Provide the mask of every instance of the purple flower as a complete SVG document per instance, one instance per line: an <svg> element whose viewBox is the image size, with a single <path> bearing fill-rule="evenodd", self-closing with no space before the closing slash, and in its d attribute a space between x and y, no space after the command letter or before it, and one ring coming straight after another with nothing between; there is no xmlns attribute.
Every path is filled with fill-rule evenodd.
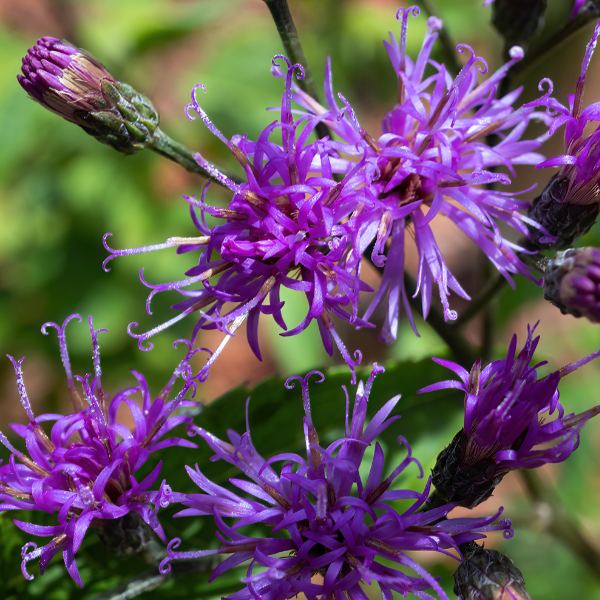
<svg viewBox="0 0 600 600"><path fill-rule="evenodd" d="M455 372L462 381L448 380L423 388L419 393L451 388L459 389L465 392L465 414L464 425L447 448L440 453L431 478L436 489L437 502L454 502L467 507L473 507L490 497L495 487L509 470L539 467L547 463L557 463L566 460L579 445L579 432L587 420L600 412L599 405L579 415L565 415L559 400L558 386L561 378L599 356L600 350L539 380L537 371L545 362L530 366L540 337L533 338L535 327L528 329L528 336L522 351L516 356L517 337L513 336L506 359L494 361L482 370L479 359L469 373L456 363L438 359L433 360ZM556 418L546 421L545 413L552 415L557 412Z"/></svg>
<svg viewBox="0 0 600 600"><path fill-rule="evenodd" d="M383 269L382 283L363 318L367 320L388 294L388 310L382 336L387 342L396 338L400 305L404 305L413 325L404 282L405 237L414 238L419 256L417 288L415 295L421 292L424 317L429 313L434 283L437 284L446 319L456 319L456 312L450 309L448 297L452 291L468 300L466 293L447 267L430 225L433 220L445 216L482 249L502 275L513 285L511 274L520 274L535 281L531 271L516 254L524 249L504 238L499 225L504 223L527 237L529 220L517 211L530 205L511 194L481 188L487 184L511 182L508 176L490 171L491 167L504 166L512 173L515 164L536 165L544 159L536 151L547 136L526 140L521 139L530 121L537 119L550 123L550 116L534 111L533 107L512 108L522 89L516 90L499 99L494 98L498 86L510 67L522 58L524 52L518 47L511 48L511 60L482 83L477 84L478 74L487 72L487 64L463 43L457 49L472 55L453 81L445 67L429 57L443 23L434 16L427 21L429 29L415 63L406 54L406 35L409 15L418 16L419 8L399 9L397 17L401 22L400 43L393 37L385 45L398 80L398 104L384 117L381 136L376 141L362 127L346 99L338 93L345 106L340 110L333 93L330 64L325 67L327 110L297 88L296 99L309 113L338 113L337 120L326 122L344 141L329 143L332 148L365 162L363 200L351 220L354 267L359 271L361 257L370 247L372 263ZM489 136L493 134L498 143L490 145ZM345 168L352 169L355 163L348 160Z"/></svg>
<svg viewBox="0 0 600 600"><path fill-rule="evenodd" d="M585 317L593 323L600 323L600 249L588 247L584 248L571 249L558 253L549 263L545 270L544 277L544 297L560 309L563 314L570 314L576 317Z"/></svg>
<svg viewBox="0 0 600 600"><path fill-rule="evenodd" d="M589 230L597 218L600 208L600 193L599 189L600 173L600 127L594 126L591 132L589 125L600 119L600 103L596 102L583 109L583 101L586 73L600 33L600 24L597 24L595 31L587 47L574 95L569 97L569 106L564 106L551 96L553 89L552 81L545 79L540 83L540 91L545 82L549 87L543 98L529 104L529 106L545 105L554 119L550 132L553 133L565 124L565 153L545 161L536 168L560 167L559 171L551 178L544 191L534 201L529 213L530 217L542 225L556 240L538 239L539 233L533 232L534 242L541 248L550 248L561 249L572 245L575 240Z"/></svg>
<svg viewBox="0 0 600 600"><path fill-rule="evenodd" d="M132 154L154 145L154 137L159 121L159 116L149 99L142 95L126 84L116 81L103 65L89 53L66 42L49 36L40 39L22 60L22 75L16 75L20 84L30 97L52 112L81 127L89 135L125 154Z"/></svg>
<svg viewBox="0 0 600 600"><path fill-rule="evenodd" d="M360 163L353 166L340 183L332 176L340 161L325 141L307 142L318 123L329 115L305 116L295 119L291 109L291 89L294 70L298 69L300 80L304 75L301 65L290 65L285 57L278 56L273 59L274 69L278 58L287 64L286 85L282 101L279 120L270 124L254 143L241 135L228 140L216 128L197 102L196 93L200 85L194 88L191 104L186 107L195 111L211 131L227 145L246 173L248 182L238 185L225 176L198 154L196 159L213 177L231 190L234 195L227 209L213 207L205 203L206 187L200 200L187 197L193 221L201 235L196 238L170 238L166 243L127 250L115 251L105 246L112 254L105 262L119 255L145 252L176 246L179 253L195 251L200 253L199 265L189 270L181 281L158 285L145 284L153 289L148 298L147 309L150 314L150 300L159 291L176 290L186 298L174 306L180 315L143 334L133 334L130 327L130 334L139 339L140 349L145 340L191 313L198 311L201 315L195 330L217 328L227 334L225 342L246 318L248 342L260 360L257 330L261 314L271 315L287 337L303 331L313 320L317 321L325 347L331 355L334 341L352 369L360 360L360 352L356 353L354 362L335 330L332 317L336 316L358 327L370 325L357 317L358 292L371 289L359 280L356 270L347 267L350 244L349 226L343 223L357 206L362 178L356 174L361 168ZM305 294L308 305L306 317L290 331L282 316L280 294L282 286ZM224 220L224 224L209 229L204 219L206 213ZM271 139L278 130L281 136L280 144ZM235 309L225 312L225 303L234 303ZM218 356L220 347L210 361Z"/></svg>
<svg viewBox="0 0 600 600"><path fill-rule="evenodd" d="M422 512L430 487L430 480L422 493L401 488L394 482L411 462L421 468L403 437L397 441L407 446L408 454L389 476L384 478L384 452L376 441L372 459L366 461L365 453L383 430L400 417L388 417L401 397L399 395L386 402L369 423L365 423L368 401L375 375L384 371L375 365L367 384L359 383L350 420L347 392L345 436L323 449L312 421L308 384L309 376L322 373L312 372L304 378L292 377L285 383L288 389L293 388L296 380L301 382L305 413L304 424L306 457L285 452L266 461L257 451L248 432L241 436L230 430L228 443L200 428L195 428L215 452L214 460L221 459L239 468L246 479L230 479L231 483L245 494L241 496L209 481L197 467L187 472L204 493L190 495L182 502L189 507L175 516L214 516L218 527L219 546L215 549L195 552L176 552L180 539L171 540L168 555L161 565L163 571L170 570L170 560L220 554L228 556L213 572L212 579L230 569L250 560L243 589L228 598L239 600L259 597L268 600L284 600L302 593L310 600L333 598L367 599L360 584L378 583L384 598L391 598L394 591L404 595L411 592L421 598L433 598L423 590L433 588L440 598L447 599L438 582L406 553L415 550L448 553L460 544L483 537L482 531L503 530L506 538L512 535L510 521L504 520L497 525L490 525L498 517L445 519L453 504ZM396 500L409 500L413 504L402 513L393 508ZM252 538L242 532L247 525L252 526ZM265 527L265 537L258 536L258 524ZM276 462L284 463L279 471L273 467ZM413 576L402 571L405 567L413 571ZM315 574L322 575L322 581L313 580Z"/></svg>
<svg viewBox="0 0 600 600"><path fill-rule="evenodd" d="M24 384L21 366L23 359L16 361L10 357L15 369L21 401L30 421L28 425L12 425L13 430L24 439L28 455L16 449L0 431L0 440L11 452L9 463L0 467L0 510L34 510L58 514L58 526L42 526L15 520L20 529L35 536L52 537L50 542L39 548L31 541L22 550L22 572L28 580L34 578L26 570L26 563L39 557L41 574L53 556L61 549L69 573L79 585L83 586L74 557L89 527L95 528L102 539L110 539L123 524L132 523L135 529L141 529L137 536L140 546L144 543L144 530L152 530L165 542L165 535L156 515L158 508L181 498L163 481L158 490L151 491L161 469L160 461L145 478L138 482L135 474L147 461L153 452L172 446L198 447L189 441L179 438L164 438L166 434L179 424L192 422L190 417L178 416L167 419L176 407L196 406L195 402L183 399L189 389L195 390L195 383L187 382L174 400L166 401L178 377L189 377L189 360L196 351L190 349L164 389L153 401L144 378L140 373L132 372L139 384L119 392L110 400L102 388L99 350L97 334L105 330L94 330L90 316L89 323L93 348L94 376L79 377L72 374L65 338L65 328L68 322L79 315L71 315L61 327L54 323L47 323L41 328L44 335L51 326L58 331L60 350L74 411L71 415L46 414L36 417L32 411ZM135 422L135 429L131 431L117 421L117 411L122 404L128 406ZM143 548L120 547L112 549L118 552L132 552ZM143 400L141 408L130 396L141 392ZM54 421L50 435L43 430L42 423ZM82 385L83 399L76 386L75 379Z"/></svg>

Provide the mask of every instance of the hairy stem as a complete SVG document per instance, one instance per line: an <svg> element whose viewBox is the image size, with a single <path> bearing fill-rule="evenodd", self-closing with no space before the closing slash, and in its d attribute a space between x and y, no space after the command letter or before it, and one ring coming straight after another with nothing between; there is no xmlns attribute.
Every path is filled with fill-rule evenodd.
<svg viewBox="0 0 600 600"><path fill-rule="evenodd" d="M273 18L286 53L292 64L297 63L301 65L304 69L305 75L303 79L298 81L298 86L305 92L318 101L318 95L312 74L303 51L293 19L288 5L287 0L264 0L271 13ZM316 125L317 135L321 138L330 136L329 128L322 122Z"/></svg>
<svg viewBox="0 0 600 600"><path fill-rule="evenodd" d="M548 532L567 546L589 569L596 579L600 582L600 553L587 540L582 533L577 523L568 515L554 491L548 488L534 470L522 469L518 471L528 494L534 502L538 503L550 510L550 517L548 521Z"/></svg>
<svg viewBox="0 0 600 600"><path fill-rule="evenodd" d="M439 31L439 40L445 55L445 64L448 71L455 77L460 71L462 67L458 61L456 49L457 46L453 40L447 28L445 27ZM439 17L440 12L434 0L416 0L417 4L421 6L428 17L434 16Z"/></svg>
<svg viewBox="0 0 600 600"><path fill-rule="evenodd" d="M179 164L189 172L195 173L203 176L221 185L207 170L200 166L194 158L194 153L183 145L173 140L161 130L157 129L154 135L152 150L161 155ZM219 168L219 171L238 184L244 183L244 180L237 176Z"/></svg>

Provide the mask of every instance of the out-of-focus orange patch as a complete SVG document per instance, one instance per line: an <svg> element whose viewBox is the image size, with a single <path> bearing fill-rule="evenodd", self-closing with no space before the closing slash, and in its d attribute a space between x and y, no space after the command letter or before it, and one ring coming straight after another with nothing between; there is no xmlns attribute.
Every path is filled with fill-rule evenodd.
<svg viewBox="0 0 600 600"><path fill-rule="evenodd" d="M250 348L246 336L246 322L236 332L210 370L210 375L207 381L202 384L200 391L201 397L205 402L209 402L240 385L245 385L251 388L264 379L277 373L277 367L272 357L264 331L263 323L259 324L259 342L263 360L259 361ZM219 346L225 334L217 330L202 330L199 335L196 346L208 348L214 350ZM199 371L205 363L207 358L206 352L196 354L193 366L195 372ZM266 315L261 320L270 316Z"/></svg>

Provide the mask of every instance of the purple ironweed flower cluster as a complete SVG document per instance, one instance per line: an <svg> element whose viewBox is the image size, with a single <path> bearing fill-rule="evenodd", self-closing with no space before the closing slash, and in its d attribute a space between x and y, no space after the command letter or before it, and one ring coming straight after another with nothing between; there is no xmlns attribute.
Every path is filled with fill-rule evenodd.
<svg viewBox="0 0 600 600"><path fill-rule="evenodd" d="M470 372L455 363L439 359L433 360L455 372L461 381L452 380L444 381L422 388L419 393L451 388L459 389L465 392L465 414L464 425L447 448L439 454L432 478L437 502L453 502L471 508L489 498L506 473L513 469L539 467L547 463L555 463L565 461L579 445L579 432L587 420L600 412L600 405L578 415L566 415L559 399L558 386L561 378L600 356L600 350L539 380L537 371L545 362L530 366L540 338L533 338L535 327L528 329L527 339L521 352L516 357L516 335L512 338L506 359L494 361L481 370L481 360L476 361ZM543 415L553 415L557 411L557 418L546 422Z"/></svg>
<svg viewBox="0 0 600 600"><path fill-rule="evenodd" d="M551 81L541 99L519 106L520 88L497 98L500 84L525 53L505 35L507 63L483 80L488 64L464 43L456 50L469 56L455 77L431 56L443 22L432 16L416 61L406 55L409 16L418 17L419 7L399 8L400 36L383 42L398 81L397 104L384 116L378 136L368 134L345 96L334 93L331 63L326 61L324 106L299 87L305 69L279 55L272 60L272 75L285 81L277 118L253 141L243 134L226 138L200 106L195 85L185 114L193 121L192 111L229 149L245 173L244 182L224 173L198 153L194 155L199 171L233 193L227 208L209 205L206 184L200 198L186 197L197 237L170 237L164 243L121 250L111 250L102 267L115 257L175 247L178 253L198 252L200 261L178 281L160 284L143 283L150 288L146 309L157 292L176 290L184 299L174 305L176 317L141 334L128 330L143 351L152 349L151 337L194 312L200 314L186 355L154 401L141 374L133 372L139 384L108 398L102 387L98 339L90 318L94 373L81 378L72 374L65 336L66 324L46 323L56 329L74 413L34 416L25 388L20 361L13 360L19 393L30 424L11 426L25 442L27 454L16 449L0 431L0 442L11 452L8 463L0 466L0 510L34 510L57 514L58 525L45 526L14 520L24 532L52 540L40 548L31 541L22 548L22 572L28 580L27 563L39 558L41 573L60 549L70 576L82 586L74 557L90 527L114 553L146 552L156 536L167 542L156 512L173 501L187 507L175 516L210 516L217 522L219 545L211 550L176 552L182 541L176 537L162 554L161 571L167 573L173 560L228 555L212 573L212 579L247 562L244 588L228 597L234 600L283 600L295 597L366 600L362 586L376 582L386 600L397 594L447 599L439 583L408 554L413 551L434 551L461 559L455 589L463 600L497 595L526 598L521 574L509 558L474 544L490 530L512 537L511 522L497 517L448 519L455 506L474 507L487 499L508 471L564 461L577 447L582 426L600 411L600 406L566 416L557 391L560 379L600 355L600 350L541 379L532 361L539 339L531 328L519 355L514 335L506 358L483 367L478 359L470 371L446 360L433 359L455 372L461 381L441 381L419 392L456 388L465 392L465 425L441 453L423 491L404 489L398 480L412 462L424 474L405 437L396 438L407 454L386 478L384 452L376 438L400 417L390 416L401 396L394 396L367 421L368 402L376 375L384 370L375 364L367 383L359 382L352 412L347 390L345 431L341 438L323 448L313 422L308 388L311 375L289 378L286 387L302 384L306 456L285 452L265 460L253 445L248 420L243 436L230 430L228 442L193 424L190 415L171 416L177 408L195 406L191 398L231 336L246 321L249 345L260 360L258 329L261 314L271 315L286 336L296 335L316 321L326 350L332 354L334 343L350 368L354 385L361 352L349 353L334 326L334 317L358 327L373 327L369 320L380 305L387 304L381 341L396 340L401 304L418 336L407 293L421 294L422 315L428 317L436 285L446 321L458 318L449 296L470 297L448 268L433 231L443 216L482 250L500 274L514 287L513 274L538 283L525 257L544 248L565 248L592 226L600 209L600 128L590 132L589 124L599 119L600 102L582 108L586 74L600 31L599 23L587 48L576 90L567 107L553 98ZM25 56L19 82L34 100L126 154L150 147L171 159L151 101L113 78L91 54L46 36ZM208 443L214 457L238 468L246 478L229 480L241 495L208 479L197 466L186 470L203 493L174 494L164 480L156 490L161 461L143 478L139 473L153 452L174 446L196 448L192 441L164 436L181 423ZM600 321L600 250L588 248L557 254L546 270L545 294L564 312ZM493 186L508 184L517 164L561 168L532 205ZM191 374L192 345L201 329L219 329L225 338L198 374ZM305 294L308 312L290 330L283 316L282 288ZM539 27L547 3L540 0L516 28L525 43ZM414 239L418 257L416 290L407 290L405 267L406 237ZM537 150L564 124L566 153L546 161ZM365 258L381 271L381 285L374 291L360 278ZM517 3L504 2L507 11L494 24L509 33ZM136 424L132 432L116 419L120 406L128 407ZM367 310L359 317L360 293L376 291ZM532 121L540 121L544 132L531 140L525 135ZM172 401L167 399L180 376L184 386ZM583 0L575 0L572 17L584 6ZM41 425L53 420L50 436ZM222 224L209 227L206 215ZM141 392L141 406L131 396Z"/></svg>
<svg viewBox="0 0 600 600"><path fill-rule="evenodd" d="M187 467L189 475L204 493L188 495L183 504L189 507L175 516L213 516L217 523L220 546L211 550L175 552L181 541L177 538L169 543L169 557L163 560L161 569L168 572L172 559L195 558L216 554L229 555L213 572L212 579L245 561L250 561L244 582L246 587L228 598L245 599L286 600L302 593L310 600L347 597L353 600L367 600L361 584L378 583L384 598L391 598L394 591L404 595L411 593L421 598L433 598L423 590L433 589L443 599L447 598L436 579L427 573L407 552L416 550L440 552L455 557L449 550L458 551L459 545L484 537L483 532L503 530L505 537L513 537L510 521L502 520L496 525L490 525L498 517L445 519L455 504L447 504L432 510L423 510L430 490L430 479L422 493L400 488L395 481L412 462L422 471L405 438L398 437L398 443L406 445L408 454L389 476L384 478L384 452L375 438L400 417L390 415L400 398L396 396L384 404L367 425L366 418L369 395L376 375L385 370L375 365L366 385L359 381L351 417L347 391L345 435L325 448L321 447L312 418L308 386L310 375L324 376L318 372L309 373L305 378L293 377L286 382L287 389L293 388L297 379L301 384L305 415L303 422L307 457L283 452L266 461L255 449L249 429L242 436L230 430L228 442L221 440L202 428L194 427L215 453L213 460L224 460L240 469L248 480L231 479L231 483L250 498L245 498L213 483L197 468ZM264 538L243 534L244 527L260 524L269 530ZM411 501L407 510L398 510L398 501ZM372 460L364 456L374 441L375 445ZM277 462L284 463L279 472L272 467ZM416 575L407 575L402 568L411 569ZM224 521L232 517L236 522L231 526ZM399 568L394 568L381 561L396 563ZM316 574L323 576L321 582L314 579Z"/></svg>
<svg viewBox="0 0 600 600"><path fill-rule="evenodd" d="M560 170L550 180L544 191L535 199L529 212L529 216L540 224L556 238L555 243L549 247L547 238L540 240L538 232L532 232L534 240L540 247L562 249L572 245L575 240L589 230L594 223L600 210L600 127L596 126L593 131L589 133L589 125L599 120L600 104L597 102L583 108L583 99L586 75L600 32L600 24L597 24L592 38L587 46L580 74L576 85L575 94L569 97L569 107L564 106L551 96L553 89L552 82L545 78L540 84L540 91L544 83L548 84L548 89L543 98L528 104L532 106L544 105L554 118L550 134L565 124L565 153L545 161L536 167L539 168L560 166Z"/></svg>
<svg viewBox="0 0 600 600"><path fill-rule="evenodd" d="M165 542L165 534L156 516L159 507L181 498L163 481L158 489L151 490L161 471L161 461L139 483L135 476L154 452L169 447L198 447L193 442L179 438L163 438L177 425L191 423L191 416L175 416L168 419L175 408L197 406L196 402L182 399L190 389L195 390L195 384L187 381L174 400L167 399L177 379L186 375L190 358L196 351L190 349L158 396L153 401L143 375L133 372L139 384L120 392L110 399L102 388L99 349L97 334L105 330L94 330L90 316L89 322L93 351L94 376L73 377L65 337L65 328L68 322L80 315L71 315L61 326L48 322L41 328L44 335L50 326L57 329L61 354L74 411L71 415L48 414L37 417L33 414L24 383L20 360L9 357L14 366L21 401L30 421L28 425L12 425L12 429L25 441L28 455L15 448L0 431L0 441L11 453L8 463L0 467L0 510L30 510L57 513L58 525L44 526L14 520L19 528L32 535L52 538L50 542L40 547L31 541L22 548L22 572L28 580L34 577L25 570L29 561L39 558L42 575L51 558L61 550L69 573L79 585L83 586L75 560L75 555L90 527L96 529L102 540L127 542L111 549L116 552L143 551L152 531ZM128 407L136 427L131 431L117 420L117 412L122 405ZM49 436L44 430L42 423L54 422ZM142 395L141 407L131 396L137 393ZM76 386L75 379L82 385L83 398ZM132 535L137 546L130 547ZM125 536L127 526L134 530Z"/></svg>
<svg viewBox="0 0 600 600"><path fill-rule="evenodd" d="M148 298L147 310L153 295L161 291L175 289L188 298L172 307L182 312L177 317L141 335L129 331L143 350L142 342L187 315L197 311L201 314L194 336L200 328L218 328L231 334L247 318L248 342L260 359L257 331L260 315L269 313L288 336L304 330L316 318L326 348L331 353L333 340L352 369L361 360L359 351L353 361L335 330L332 315L359 326L370 325L356 316L360 291L370 290L347 265L350 242L348 226L343 223L355 208L362 179L354 174L361 168L358 164L338 183L333 176L337 159L324 141L308 142L309 137L323 116L303 117L295 121L291 107L291 89L294 70L301 79L305 73L300 65L291 65L285 57L277 56L272 60L282 59L287 65L286 85L281 105L280 120L269 125L254 143L239 135L228 141L217 129L197 102L196 91L204 86L196 86L186 110L194 109L210 130L227 145L246 173L249 182L238 185L217 170L198 153L195 159L217 179L235 193L228 208L210 207L204 200L208 185L199 201L194 197L187 198L194 223L202 235L197 238L171 238L164 244L120 251L109 250L112 254L104 263L116 256L178 246L178 252L201 251L200 264L186 273L187 278L177 282L154 286ZM280 290L282 286L305 294L310 308L302 322L289 332L281 312ZM205 213L224 220L224 224L209 229L204 218ZM271 141L271 134L280 129L281 144ZM223 315L225 303L234 303L237 307ZM202 283L200 290L186 290L190 285ZM216 284L210 284L209 279L220 274ZM200 220L195 213L197 207L203 213ZM350 313L342 307L349 304L353 307ZM215 250L219 256L212 259Z"/></svg>
<svg viewBox="0 0 600 600"><path fill-rule="evenodd" d="M376 140L361 127L352 108L341 94L342 108L335 102L329 60L325 73L327 108L299 89L292 77L296 68L303 78L303 69L278 56L273 62L273 75L286 79L279 119L270 124L254 143L239 135L229 140L216 128L197 102L195 87L189 106L229 148L246 173L248 183L236 184L197 153L198 163L235 194L228 208L210 207L203 199L187 198L194 223L201 235L196 238L169 238L165 243L124 250L113 250L104 264L116 256L176 247L178 252L200 251L199 265L188 271L184 280L158 285L144 284L152 288L147 302L159 291L176 290L187 298L174 306L179 315L143 334L130 333L142 342L195 311L202 315L195 328L219 328L230 336L246 317L249 343L259 358L257 331L260 314L271 314L286 336L295 335L316 319L327 351L332 353L332 338L352 370L356 365L336 333L332 319L333 315L359 327L366 326L374 310L388 297L387 314L382 336L388 342L396 339L401 302L405 306L415 330L404 284L405 236L414 236L420 260L416 294L421 292L424 317L428 316L436 283L447 320L457 318L447 299L452 291L465 298L469 297L448 269L431 228L431 221L443 214L478 245L513 286L512 273L536 280L517 254L526 250L502 237L500 222L528 237L537 224L518 212L530 205L512 194L482 189L483 184L509 183L509 177L489 170L495 166L538 165L544 158L535 152L547 135L528 140L521 139L530 121L536 118L549 126L552 117L531 107L513 108L521 89L496 100L497 86L511 66L523 57L521 48L512 48L510 61L479 85L478 74L487 72L487 64L464 44L458 50L472 54L454 81L443 66L429 57L443 22L431 17L421 52L415 62L405 55L408 14L419 15L418 7L397 11L401 26L401 39L385 43L399 83L398 104L384 117L381 136ZM281 313L280 286L305 293L309 310L301 323L289 331ZM381 284L362 319L356 314L361 292L371 289L359 279L364 255L384 271ZM308 141L318 123L326 123L343 141L326 138ZM210 229L204 219L206 213L226 221ZM276 64L278 58L286 61L287 73ZM273 141L274 133L280 130L281 141ZM292 98L302 109L292 111ZM426 68L434 68L434 75L426 75ZM227 302L236 307L226 312ZM488 145L492 133L497 141Z"/></svg>
<svg viewBox="0 0 600 600"><path fill-rule="evenodd" d="M361 256L372 246L371 261L383 269L382 282L363 318L368 319L388 294L387 316L382 336L387 341L395 340L401 300L410 315L403 278L406 229L411 226L419 257L417 290L422 296L423 316L427 316L431 305L434 283L438 286L446 320L456 319L456 312L450 309L448 297L452 291L468 299L466 293L448 269L431 228L431 223L438 215L447 217L479 246L497 268L513 285L511 274L520 274L535 281L530 270L517 255L523 248L505 239L500 232L499 223L503 222L525 236L529 235L526 224L538 226L516 211L530 205L511 194L481 189L482 184L510 183L508 176L493 172L489 168L503 165L512 172L515 164L538 165L544 158L536 152L546 136L521 141L530 120L537 119L549 124L550 117L534 111L532 107L513 108L521 89L496 100L495 94L508 69L524 56L520 47L512 48L510 61L482 83L477 83L478 75L487 73L487 64L465 44L458 45L458 52L467 51L472 55L453 81L445 67L429 58L443 22L433 16L427 21L428 31L415 63L406 54L408 15L418 16L417 6L397 11L402 29L399 43L393 36L385 45L398 80L398 104L383 118L381 138L375 140L362 128L346 99L339 94L345 106L340 112L333 93L329 63L326 75L326 95L329 111L338 113L338 119L328 124L345 142L330 144L339 152L360 157L365 163L365 184L363 204L352 218L353 240L358 270ZM306 109L319 113L325 109L298 89L296 98ZM493 133L499 141L491 146L488 137ZM434 67L434 75L426 73L426 66ZM346 160L348 170L355 163Z"/></svg>

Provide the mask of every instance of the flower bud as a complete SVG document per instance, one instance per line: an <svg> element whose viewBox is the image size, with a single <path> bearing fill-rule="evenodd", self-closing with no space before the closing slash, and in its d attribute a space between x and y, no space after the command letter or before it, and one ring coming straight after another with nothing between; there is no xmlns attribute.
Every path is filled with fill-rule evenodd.
<svg viewBox="0 0 600 600"><path fill-rule="evenodd" d="M543 226L546 231L557 238L553 244L548 244L546 234L538 229L530 228L531 239L535 247L545 249L563 249L573 245L574 241L589 231L593 225L600 211L599 192L595 179L590 180L590 192L584 195L582 201L573 194L573 178L562 176L560 172L551 178L548 184L541 194L535 198L529 210L529 217Z"/></svg>
<svg viewBox="0 0 600 600"><path fill-rule="evenodd" d="M471 549L463 554L463 560L454 575L454 593L462 600L531 600L531 596L526 591L522 574L509 557L494 550L488 550L481 547L476 544L472 544Z"/></svg>
<svg viewBox="0 0 600 600"><path fill-rule="evenodd" d="M527 42L543 27L545 13L547 5L547 0L496 0L492 6L492 23L505 40L505 48L509 49L515 45L523 46Z"/></svg>
<svg viewBox="0 0 600 600"><path fill-rule="evenodd" d="M546 269L544 280L544 297L560 309L563 314L570 314L576 317L585 317L594 323L600 323L600 249L588 247L567 250L559 253L551 260Z"/></svg>
<svg viewBox="0 0 600 600"><path fill-rule="evenodd" d="M499 473L496 462L493 457L474 461L466 461L469 439L462 428L455 436L451 443L439 454L432 472L432 483L435 487L435 491L430 499L430 503L434 502L436 506L448 503L457 503L461 506L468 508L473 508L489 498L492 494L496 486L500 483L507 471Z"/></svg>
<svg viewBox="0 0 600 600"><path fill-rule="evenodd" d="M40 39L22 60L22 75L17 76L19 83L32 98L56 114L78 125L93 137L125 154L132 154L151 145L159 120L159 116L149 99L135 91L129 86L115 80L105 67L90 54L52 37L45 37Z"/></svg>

